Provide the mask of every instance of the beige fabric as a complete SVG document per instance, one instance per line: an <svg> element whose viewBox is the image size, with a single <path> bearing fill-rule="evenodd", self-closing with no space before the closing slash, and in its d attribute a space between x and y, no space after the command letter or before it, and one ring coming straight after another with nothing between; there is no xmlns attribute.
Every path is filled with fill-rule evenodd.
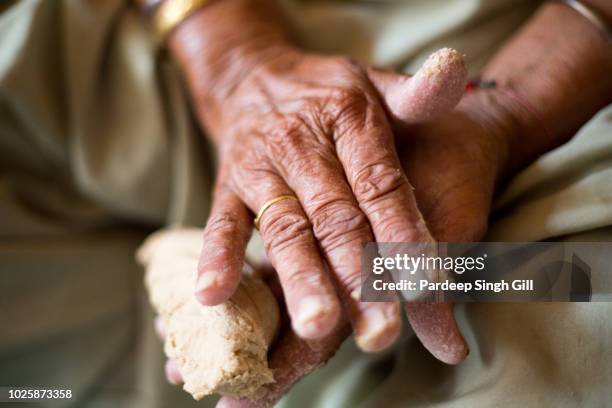
<svg viewBox="0 0 612 408"><path fill-rule="evenodd" d="M496 211L499 215L489 234L491 240L539 240L610 226L612 219L612 163L610 156L612 149L612 106L600 112L568 143L545 155L515 178L497 201Z"/></svg>
<svg viewBox="0 0 612 408"><path fill-rule="evenodd" d="M68 0L64 1L24 0L15 2L0 14L0 320L6 324L0 336L0 385L54 385L72 388L78 406L169 406L169 401L190 402L191 397L169 386L164 379L161 343L154 337L150 309L142 294L142 273L133 260L134 252L149 230L165 224L186 223L201 225L206 217L213 174L209 149L191 118L179 78L170 64L155 55L140 16L123 1ZM63 406L62 400L50 405Z"/></svg>
<svg viewBox="0 0 612 408"><path fill-rule="evenodd" d="M139 15L122 1L59 1L22 0L3 13L0 25L0 84L3 98L0 107L0 158L4 172L17 172L19 177L35 180L20 180L15 188L27 188L30 182L39 182L33 189L46 199L42 204L62 213L73 209L58 203L48 203L46 197L53 196L61 201L65 192L58 192L58 184L79 192L109 218L120 218L157 225L178 222L202 223L209 201L212 161L206 145L190 117L178 77L168 63L157 58L150 43L148 34ZM12 230L23 231L21 219ZM41 178L51 183L40 183Z"/></svg>
<svg viewBox="0 0 612 408"><path fill-rule="evenodd" d="M71 386L79 406L179 407L192 405L189 395L164 383L161 343L153 335L151 312L143 297L140 272L132 261L133 251L147 232L164 224L202 224L208 210L213 161L208 148L195 126L174 68L154 53L140 17L121 0L19 0L1 10L0 19L0 321L9 322L0 339L0 385L38 384ZM488 406L516 400L523 406L560 405L605 406L610 382L610 332L608 304L497 305L463 306L458 314L473 351L466 363L454 369L437 363L423 351L409 331L397 352L379 356L362 356L349 341L338 357L325 369L301 383L284 402L285 406L432 406ZM328 52L344 52L379 65L417 67L432 49L450 45L464 52L475 71L532 10L533 3L502 0L377 1L284 3L303 42L311 49ZM586 126L576 140L535 163L516 179L500 200L491 236L497 239L541 239L610 225L608 185L610 108ZM603 228L589 238L609 241L608 231Z"/></svg>

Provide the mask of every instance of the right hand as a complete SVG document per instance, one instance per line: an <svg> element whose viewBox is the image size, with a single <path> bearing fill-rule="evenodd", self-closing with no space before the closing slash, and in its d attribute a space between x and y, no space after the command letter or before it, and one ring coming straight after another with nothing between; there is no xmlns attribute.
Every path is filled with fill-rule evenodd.
<svg viewBox="0 0 612 408"><path fill-rule="evenodd" d="M400 159L407 174L416 184L416 197L430 229L437 240L444 242L464 242L481 240L486 231L493 193L500 179L511 176L511 163L520 158L509 158L508 140L512 138L499 130L508 128L502 122L507 120L477 95L472 93L464 98L457 109L436 120L396 133L396 143ZM274 370L276 382L266 387L262 398L253 401L223 398L218 407L249 408L271 406L281 398L297 380L320 367L331 357L349 333L349 325L345 322L323 341L307 341L299 338L289 330L283 332L271 351L269 364ZM440 360L449 363L458 363L466 356L467 348L454 321L452 303L405 303L405 308L414 331L427 349ZM507 113L517 109L506 102Z"/></svg>
<svg viewBox="0 0 612 408"><path fill-rule="evenodd" d="M430 119L453 108L463 93L466 73L462 58L455 50L443 50L433 55L414 77L365 68L345 58L311 55L287 47L274 56L266 55L266 59L235 82L213 97L201 87L191 87L200 118L216 144L220 163L212 209L205 231L196 294L204 305L220 304L231 296L239 282L246 244L251 234L253 216L268 200L281 195L295 195L299 201L285 200L270 206L261 218L260 229L267 254L279 277L294 331L303 339L319 339L328 335L337 325L343 303L355 331L357 344L365 351L379 351L393 343L400 333L401 309L397 303L360 303L361 250L363 242L429 242L433 240L417 207L411 186L403 171L395 149L390 121L408 124Z"/></svg>

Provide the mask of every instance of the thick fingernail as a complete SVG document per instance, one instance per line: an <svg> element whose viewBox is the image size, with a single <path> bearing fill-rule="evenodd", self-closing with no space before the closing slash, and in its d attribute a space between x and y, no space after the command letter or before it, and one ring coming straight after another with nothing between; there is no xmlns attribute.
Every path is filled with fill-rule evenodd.
<svg viewBox="0 0 612 408"><path fill-rule="evenodd" d="M381 307L375 306L367 307L358 318L356 330L356 341L358 345L363 351L370 352L376 352L381 351L393 344L399 336L401 329L401 321L399 313L399 305L395 303Z"/></svg>
<svg viewBox="0 0 612 408"><path fill-rule="evenodd" d="M296 333L301 337L311 339L321 338L328 334L336 325L340 315L340 308L338 302L334 299L322 296L308 296L300 301L298 305L298 310L296 315L293 320L293 327Z"/></svg>
<svg viewBox="0 0 612 408"><path fill-rule="evenodd" d="M174 385L178 385L182 383L183 381L182 377L179 371L175 361L171 360L166 361L165 370L166 377L169 382Z"/></svg>

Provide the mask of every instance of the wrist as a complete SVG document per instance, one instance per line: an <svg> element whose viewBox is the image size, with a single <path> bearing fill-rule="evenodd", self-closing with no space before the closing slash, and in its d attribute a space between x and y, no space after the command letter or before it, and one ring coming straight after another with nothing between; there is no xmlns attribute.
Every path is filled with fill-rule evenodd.
<svg viewBox="0 0 612 408"><path fill-rule="evenodd" d="M220 1L212 0L210 4L206 5L179 24L168 37L168 48L183 72L187 85L198 111L217 104L225 99L243 79L258 67L294 49L290 43L286 28L275 22L283 20L274 15L276 12L270 0L226 0Z"/></svg>
<svg viewBox="0 0 612 408"><path fill-rule="evenodd" d="M460 106L486 125L505 144L505 156L500 178L508 177L544 153L564 143L596 112L611 102L612 88L609 72L612 67L612 51L600 32L584 18L568 7L558 3L550 2L544 4L532 18L517 34L489 63L481 75L487 80L495 80L497 86L492 89L480 89L466 96Z"/></svg>
<svg viewBox="0 0 612 408"><path fill-rule="evenodd" d="M544 153L564 143L597 111L611 102L612 88L609 72L612 67L612 50L599 31L585 19L569 8L559 3L550 2L543 5L529 23L489 63L482 74L485 79L496 80L496 88L474 92L468 99L475 100L472 104L487 112L506 141L508 151L505 174L510 175L531 162Z"/></svg>

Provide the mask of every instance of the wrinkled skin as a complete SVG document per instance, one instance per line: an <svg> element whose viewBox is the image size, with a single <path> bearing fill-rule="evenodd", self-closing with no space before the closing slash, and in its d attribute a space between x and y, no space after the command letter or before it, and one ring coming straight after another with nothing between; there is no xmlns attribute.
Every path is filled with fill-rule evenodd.
<svg viewBox="0 0 612 408"><path fill-rule="evenodd" d="M489 118L457 110L429 123L396 132L398 153L404 169L410 180L414 180L415 194L428 226L437 240L447 242L478 241L485 233L493 193L498 176L502 174L506 147L503 136L498 134L497 127L492 127ZM331 357L350 331L346 322L323 341L309 342L299 338L288 329L272 351L270 362L278 382L270 386L266 395L259 401L234 400L224 397L218 405L224 407L263 407L272 405L285 394L295 381L324 364ZM461 361L465 357L467 350L455 324L451 304L414 304L405 304L405 309L420 340L434 355L443 361L454 363ZM463 104L466 112L472 110L470 97Z"/></svg>
<svg viewBox="0 0 612 408"><path fill-rule="evenodd" d="M466 97L458 109L428 123L409 127L401 126L395 129L397 150L404 169L409 178L414 181L415 195L429 228L437 240L447 242L477 241L485 234L492 196L496 183L505 170L507 147L494 118L482 114L483 110L476 98ZM219 404L223 407L263 407L272 405L281 398L297 380L323 365L333 354L350 333L350 325L344 315L341 322L331 334L320 340L303 340L286 324L271 353L270 364L274 370L277 382L268 387L263 397L257 401L235 400L224 397ZM457 363L465 357L467 348L456 327L451 304L405 304L405 309L417 334L427 348L438 358L449 363ZM272 278L270 284L282 300L281 290ZM177 372L171 380L180 382L180 376Z"/></svg>
<svg viewBox="0 0 612 408"><path fill-rule="evenodd" d="M240 278L246 243L252 230L252 216L271 198L289 194L297 196L298 200L283 200L269 207L262 215L260 229L267 255L278 274L294 331L303 338L319 339L328 335L336 326L345 305L348 316L353 325L358 345L365 351L379 351L389 346L398 337L401 327L400 308L397 302L361 303L359 294L361 248L363 242L429 242L433 240L417 207L413 192L396 153L390 122L406 125L433 117L451 109L463 93L466 73L461 56L457 52L446 49L433 55L418 74L411 77L364 68L348 59L287 52L260 66L224 95L223 105L208 104L202 115L219 152L220 168L212 211L205 230L196 293L202 304L213 305L225 301L234 291Z"/></svg>

